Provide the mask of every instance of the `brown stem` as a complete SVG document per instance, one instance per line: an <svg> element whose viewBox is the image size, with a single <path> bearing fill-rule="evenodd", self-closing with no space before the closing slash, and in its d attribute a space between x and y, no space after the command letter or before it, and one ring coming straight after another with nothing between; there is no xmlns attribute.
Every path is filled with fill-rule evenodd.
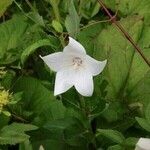
<svg viewBox="0 0 150 150"><path fill-rule="evenodd" d="M111 22L115 24L124 35L127 39L134 47L136 50L140 55L148 66L150 67L150 62L149 61L142 52L141 48L137 45L135 43L131 36L127 33L129 32L126 32L122 25L118 22L116 20L116 16L112 16L111 14L105 5L102 0L98 0L99 3L103 8L111 20Z"/></svg>
<svg viewBox="0 0 150 150"><path fill-rule="evenodd" d="M24 119L19 116L18 116L15 114L11 114L12 116L13 117L17 120L23 122L28 123L28 121Z"/></svg>
<svg viewBox="0 0 150 150"><path fill-rule="evenodd" d="M35 11L34 7L32 5L29 0L25 0L28 5L31 9L33 11Z"/></svg>

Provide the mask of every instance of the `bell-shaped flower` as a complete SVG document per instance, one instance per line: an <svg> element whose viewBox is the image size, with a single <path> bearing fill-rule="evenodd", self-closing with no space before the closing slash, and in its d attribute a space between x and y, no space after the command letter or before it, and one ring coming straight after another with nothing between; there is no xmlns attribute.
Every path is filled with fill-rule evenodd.
<svg viewBox="0 0 150 150"><path fill-rule="evenodd" d="M135 150L150 150L150 139L148 138L140 138L136 145L136 146Z"/></svg>
<svg viewBox="0 0 150 150"><path fill-rule="evenodd" d="M55 96L65 92L73 86L75 87L75 88L81 95L86 96L92 96L94 87L93 82L93 76L100 74L103 70L106 64L107 60L102 61L98 61L91 57L87 55L85 50L83 46L78 42L72 38L70 36L68 45L64 48L63 52L58 52L42 57L41 57L51 70L57 72L55 82L55 87L54 94Z"/></svg>

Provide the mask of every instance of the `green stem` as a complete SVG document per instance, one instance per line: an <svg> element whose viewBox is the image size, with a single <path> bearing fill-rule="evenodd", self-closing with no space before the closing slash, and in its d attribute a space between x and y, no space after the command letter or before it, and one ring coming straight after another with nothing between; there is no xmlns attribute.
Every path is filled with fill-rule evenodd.
<svg viewBox="0 0 150 150"><path fill-rule="evenodd" d="M83 96L79 95L79 99L80 107L84 114L86 115L86 111L85 100Z"/></svg>
<svg viewBox="0 0 150 150"><path fill-rule="evenodd" d="M56 20L60 22L60 17L59 10L58 6L54 6L56 7L53 7L55 14Z"/></svg>
<svg viewBox="0 0 150 150"><path fill-rule="evenodd" d="M83 2L83 0L80 0L79 9L78 13L79 13L80 16L82 8Z"/></svg>
<svg viewBox="0 0 150 150"><path fill-rule="evenodd" d="M25 13L21 6L14 0L13 1L20 10L24 15L35 23L36 23L36 21Z"/></svg>
<svg viewBox="0 0 150 150"><path fill-rule="evenodd" d="M34 7L32 5L29 0L25 0L26 2L33 12L35 12L36 11Z"/></svg>
<svg viewBox="0 0 150 150"><path fill-rule="evenodd" d="M53 3L50 2L53 9L54 14L57 21L60 22L60 16L59 9L57 4Z"/></svg>
<svg viewBox="0 0 150 150"><path fill-rule="evenodd" d="M79 95L79 100L80 108L84 114L86 118L87 118L89 123L88 132L92 134L90 135L94 135L91 137L93 137L91 141L91 142L93 145L93 150L96 150L96 145L95 134L93 133L91 123L89 119L87 111L86 106L85 100L83 96ZM86 132L87 132L87 131L86 130Z"/></svg>
<svg viewBox="0 0 150 150"><path fill-rule="evenodd" d="M61 43L64 49L65 45L66 46L63 36L63 34L61 34L60 39Z"/></svg>

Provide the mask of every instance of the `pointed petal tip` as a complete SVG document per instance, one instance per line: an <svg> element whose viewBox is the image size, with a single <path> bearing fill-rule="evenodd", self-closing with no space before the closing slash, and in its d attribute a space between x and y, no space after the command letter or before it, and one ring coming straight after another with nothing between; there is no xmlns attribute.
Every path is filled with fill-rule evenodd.
<svg viewBox="0 0 150 150"><path fill-rule="evenodd" d="M58 96L59 94L54 92L54 96Z"/></svg>
<svg viewBox="0 0 150 150"><path fill-rule="evenodd" d="M79 54L85 55L86 53L86 51L82 44L78 41L73 38L74 37L69 36L69 38L68 36L69 40L68 44L64 49L63 51L69 53L69 52Z"/></svg>
<svg viewBox="0 0 150 150"><path fill-rule="evenodd" d="M139 149L144 150L149 150L150 144L150 139L148 138L140 138L136 145L136 149L134 150L141 150Z"/></svg>
<svg viewBox="0 0 150 150"><path fill-rule="evenodd" d="M68 39L69 37L69 42L74 41L76 41L73 37L69 36Z"/></svg>
<svg viewBox="0 0 150 150"><path fill-rule="evenodd" d="M85 94L82 96L86 97L90 97L94 94L93 93L91 94Z"/></svg>
<svg viewBox="0 0 150 150"><path fill-rule="evenodd" d="M67 37L69 38L69 40L74 38L70 37L72 36Z"/></svg>
<svg viewBox="0 0 150 150"><path fill-rule="evenodd" d="M55 89L54 92L54 96L57 96L63 93L64 92L61 92Z"/></svg>
<svg viewBox="0 0 150 150"><path fill-rule="evenodd" d="M39 55L39 56L46 64L44 57L46 56L43 56Z"/></svg>
<svg viewBox="0 0 150 150"><path fill-rule="evenodd" d="M39 55L39 56L44 62L44 57L46 56L43 56Z"/></svg>
<svg viewBox="0 0 150 150"><path fill-rule="evenodd" d="M99 73L101 73L104 69L107 63L107 59L103 61L100 61L100 69Z"/></svg>
<svg viewBox="0 0 150 150"><path fill-rule="evenodd" d="M103 60L105 61L100 61L100 62L102 68L102 72L105 67L107 63L107 59Z"/></svg>
<svg viewBox="0 0 150 150"><path fill-rule="evenodd" d="M107 64L108 60L106 59L103 61L102 62L104 66L104 69Z"/></svg>
<svg viewBox="0 0 150 150"><path fill-rule="evenodd" d="M107 63L107 59L103 61L99 61L99 70L97 74L96 75L100 74L104 69L106 67Z"/></svg>
<svg viewBox="0 0 150 150"><path fill-rule="evenodd" d="M56 88L55 86L54 92L54 96L57 96L61 94L61 92L56 89Z"/></svg>
<svg viewBox="0 0 150 150"><path fill-rule="evenodd" d="M42 59L44 58L40 55L38 56Z"/></svg>
<svg viewBox="0 0 150 150"><path fill-rule="evenodd" d="M85 97L91 97L93 95L93 91L92 93L82 93L76 89L80 95L84 96Z"/></svg>
<svg viewBox="0 0 150 150"><path fill-rule="evenodd" d="M68 44L72 42L70 41L76 40L70 36L68 37L69 39L69 43Z"/></svg>
<svg viewBox="0 0 150 150"><path fill-rule="evenodd" d="M107 62L107 59L106 59L103 61L101 62L104 63L106 66Z"/></svg>
<svg viewBox="0 0 150 150"><path fill-rule="evenodd" d="M57 91L57 89L55 89L54 92L54 96L57 96L62 94L67 91Z"/></svg>

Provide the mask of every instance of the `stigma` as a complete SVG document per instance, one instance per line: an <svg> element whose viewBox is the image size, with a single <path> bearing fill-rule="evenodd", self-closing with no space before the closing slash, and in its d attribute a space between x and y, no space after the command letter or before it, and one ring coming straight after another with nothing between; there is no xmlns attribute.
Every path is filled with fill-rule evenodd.
<svg viewBox="0 0 150 150"><path fill-rule="evenodd" d="M72 60L73 65L75 69L76 69L82 65L83 61L80 57L74 57Z"/></svg>

